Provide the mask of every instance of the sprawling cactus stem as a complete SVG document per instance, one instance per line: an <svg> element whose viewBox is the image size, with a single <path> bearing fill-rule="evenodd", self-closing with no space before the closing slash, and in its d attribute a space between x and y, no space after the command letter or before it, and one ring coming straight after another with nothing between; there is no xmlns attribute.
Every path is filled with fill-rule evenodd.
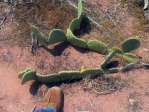
<svg viewBox="0 0 149 112"><path fill-rule="evenodd" d="M144 7L143 8L144 10L148 8L149 2L148 0L144 0Z"/></svg>
<svg viewBox="0 0 149 112"><path fill-rule="evenodd" d="M86 43L83 39L78 39L80 38L75 37L70 29L67 29L67 39L72 45L83 48L88 48L88 47Z"/></svg>
<svg viewBox="0 0 149 112"><path fill-rule="evenodd" d="M124 53L123 58L124 59L128 62L131 63L131 62L138 63L139 61L139 57L134 54L130 53Z"/></svg>
<svg viewBox="0 0 149 112"><path fill-rule="evenodd" d="M77 80L82 78L81 72L79 71L60 71L59 73L58 71L59 78L60 76L61 81L68 81Z"/></svg>
<svg viewBox="0 0 149 112"><path fill-rule="evenodd" d="M100 68L96 68L90 69L92 68L87 68L89 69L85 69L81 71L82 73L82 78L88 77L91 76L91 77L104 74L104 71Z"/></svg>
<svg viewBox="0 0 149 112"><path fill-rule="evenodd" d="M48 44L52 44L63 41L67 41L67 38L65 34L62 30L58 29L53 29L50 33L48 40Z"/></svg>
<svg viewBox="0 0 149 112"><path fill-rule="evenodd" d="M33 70L27 72L23 75L21 84L25 84L27 81L32 80L36 80L37 79L36 75L36 71L31 71Z"/></svg>
<svg viewBox="0 0 149 112"><path fill-rule="evenodd" d="M140 46L140 40L139 39L135 37L130 37L132 38L129 38L123 41L121 45L122 49L124 52L125 54L125 52L129 52L136 49Z"/></svg>
<svg viewBox="0 0 149 112"><path fill-rule="evenodd" d="M30 69L32 68L26 68L26 69L18 74L18 78L20 78L21 79L24 75L26 73L32 70Z"/></svg>
<svg viewBox="0 0 149 112"><path fill-rule="evenodd" d="M54 73L56 74L43 75L37 73L36 76L38 80L44 83L53 83L60 82L61 81L59 76L57 75L59 74Z"/></svg>
<svg viewBox="0 0 149 112"><path fill-rule="evenodd" d="M45 37L39 30L39 29L32 25L31 28L32 31L36 37L39 41L46 45L48 45L48 43Z"/></svg>
<svg viewBox="0 0 149 112"><path fill-rule="evenodd" d="M108 49L106 44L101 42L97 40L91 40L87 42L88 48L91 50L102 53L103 54L107 54L108 53Z"/></svg>

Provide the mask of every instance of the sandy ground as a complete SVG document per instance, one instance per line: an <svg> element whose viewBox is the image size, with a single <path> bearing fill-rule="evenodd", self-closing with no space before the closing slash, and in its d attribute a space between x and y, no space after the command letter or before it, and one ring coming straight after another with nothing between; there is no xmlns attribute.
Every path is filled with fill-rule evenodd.
<svg viewBox="0 0 149 112"><path fill-rule="evenodd" d="M19 72L23 70L27 67L29 67L41 73L46 74L53 73L62 70L79 70L82 65L86 65L88 67L98 67L103 60L104 60L105 56L98 53L92 52L72 46L66 42L60 43L46 47L42 47L37 50L36 54L33 55L30 51L30 44L29 40L30 32L29 26L27 26L25 21L16 19L9 21L12 16L10 16L4 23L1 27L0 32L0 112L30 112L32 108L35 104L40 109L42 99L45 93L49 87L55 86L59 86L64 92L65 97L64 112L77 112L81 111L98 112L149 112L149 70L141 69L135 70L125 73L109 74L110 76L115 77L119 77L124 80L128 83L122 88L112 93L108 94L101 95L95 91L91 89L85 89L83 85L84 81L80 81L71 83L62 83L54 85L46 85L38 82L30 81L25 84L26 85L21 85L21 80L17 76ZM94 13L89 13L89 16L97 16L101 17L101 23L102 27L99 28L98 33L94 28L89 36L94 38L98 38L104 41L110 39L110 43L116 43L120 41L118 39L130 36L136 36L136 35L141 37L141 46L136 52L142 59L141 61L149 62L149 45L148 30L143 30L142 28L145 23L141 23L140 27L138 21L143 21L140 15L137 19L133 16L137 13L128 12L128 7L130 6L134 7L134 5L125 3L121 7L121 0L117 2L113 0L110 2L107 0L91 0L93 1L86 0L92 5L91 9L96 9L96 4L100 10L101 8L101 15L96 15L95 11L98 10L93 10ZM53 13L59 15L58 19L55 18L50 20L47 18L52 17L47 15L47 11L50 16L51 12L46 10L46 12L38 15L40 19L37 23L40 23L41 28L47 28L52 29L51 26L56 25L56 21L63 21L62 26L67 23L66 18L60 18L64 13ZM67 13L67 17L73 18L74 15ZM112 17L112 19L108 19L107 23L107 16L103 15L108 13L108 18ZM31 17L26 19L31 22ZM3 5L0 4L1 8L0 10L3 9ZM137 7L139 9L135 9L140 11L142 9ZM113 24L116 24L116 27L113 27ZM56 11L57 7L52 10ZM4 3L5 9L7 5ZM4 18L0 18L1 22ZM29 11L30 12L32 16L32 11ZM64 8L66 11L66 5ZM43 12L44 10L38 10ZM34 19L32 23L35 23ZM46 30L42 31L46 33ZM133 27L137 27L137 29ZM105 37L104 39L101 37Z"/></svg>

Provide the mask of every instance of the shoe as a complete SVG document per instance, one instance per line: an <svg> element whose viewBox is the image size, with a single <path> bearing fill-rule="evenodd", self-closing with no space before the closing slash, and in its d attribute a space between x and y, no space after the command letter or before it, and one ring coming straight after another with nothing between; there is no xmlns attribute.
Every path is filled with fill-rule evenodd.
<svg viewBox="0 0 149 112"><path fill-rule="evenodd" d="M43 99L43 107L49 106L54 108L55 110L56 108L56 112L63 112L64 102L64 95L62 90L58 87L52 87L52 89L51 87L45 95Z"/></svg>

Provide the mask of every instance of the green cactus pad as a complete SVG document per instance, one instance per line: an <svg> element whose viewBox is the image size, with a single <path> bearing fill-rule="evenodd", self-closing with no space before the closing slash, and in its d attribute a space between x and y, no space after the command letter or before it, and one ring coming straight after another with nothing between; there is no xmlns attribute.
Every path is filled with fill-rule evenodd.
<svg viewBox="0 0 149 112"><path fill-rule="evenodd" d="M140 61L139 60L138 56L135 55L131 53L124 53L123 58L124 59L128 62L130 63L132 62L136 63Z"/></svg>
<svg viewBox="0 0 149 112"><path fill-rule="evenodd" d="M87 46L86 42L82 39L75 37L70 29L67 29L67 38L70 43L75 46L83 48L87 48Z"/></svg>
<svg viewBox="0 0 149 112"><path fill-rule="evenodd" d="M80 79L82 78L81 72L79 71L60 71L58 74L62 82L63 81L68 81Z"/></svg>
<svg viewBox="0 0 149 112"><path fill-rule="evenodd" d="M43 75L37 73L36 75L38 80L41 82L46 83L53 83L60 82L61 81L58 75L59 74L55 74Z"/></svg>
<svg viewBox="0 0 149 112"><path fill-rule="evenodd" d="M106 66L110 61L113 57L114 55L115 57L115 51L112 50L107 56L105 60L100 64L102 65L100 65L102 69L106 67Z"/></svg>
<svg viewBox="0 0 149 112"><path fill-rule="evenodd" d="M20 78L21 79L25 73L29 72L30 70L31 72L31 68L26 68L26 69L18 74L18 78Z"/></svg>
<svg viewBox="0 0 149 112"><path fill-rule="evenodd" d="M48 44L52 44L63 41L67 41L67 38L65 34L62 30L58 29L53 29L50 33L48 40Z"/></svg>
<svg viewBox="0 0 149 112"><path fill-rule="evenodd" d="M27 72L23 75L21 84L23 85L24 84L28 81L31 80L36 80L37 79L36 75L36 71L29 71Z"/></svg>
<svg viewBox="0 0 149 112"><path fill-rule="evenodd" d="M102 75L104 73L102 69L98 68L92 68L94 69L87 68L89 69L84 69L86 70L82 71L82 78L89 77L89 76L93 76Z"/></svg>
<svg viewBox="0 0 149 112"><path fill-rule="evenodd" d="M72 20L69 26L69 28L72 32L78 28L80 26L82 19L80 19L76 18Z"/></svg>
<svg viewBox="0 0 149 112"><path fill-rule="evenodd" d="M106 44L101 42L97 40L90 40L87 44L89 49L91 49L91 50L105 54L107 54L108 50L107 45Z"/></svg>
<svg viewBox="0 0 149 112"><path fill-rule="evenodd" d="M48 43L45 37L42 33L42 32L39 31L39 29L32 25L31 28L32 31L36 37L39 41L46 45L48 45Z"/></svg>
<svg viewBox="0 0 149 112"><path fill-rule="evenodd" d="M121 46L123 51L125 52L129 52L136 49L140 46L140 40L138 38L132 37L133 38L129 38L122 42Z"/></svg>
<svg viewBox="0 0 149 112"><path fill-rule="evenodd" d="M78 19L81 18L83 9L82 2L82 0L78 0Z"/></svg>

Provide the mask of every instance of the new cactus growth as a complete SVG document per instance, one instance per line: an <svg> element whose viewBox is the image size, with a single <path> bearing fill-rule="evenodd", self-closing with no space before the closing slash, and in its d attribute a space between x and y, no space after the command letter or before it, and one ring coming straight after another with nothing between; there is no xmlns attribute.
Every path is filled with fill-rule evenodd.
<svg viewBox="0 0 149 112"><path fill-rule="evenodd" d="M78 19L81 19L82 15L83 6L82 5L82 0L78 0Z"/></svg>
<svg viewBox="0 0 149 112"><path fill-rule="evenodd" d="M31 28L32 31L36 37L39 41L46 45L48 45L47 39L45 37L42 33L42 32L39 31L39 29L32 25Z"/></svg>
<svg viewBox="0 0 149 112"><path fill-rule="evenodd" d="M133 38L129 38L123 41L121 45L122 49L124 53L127 52L129 52L136 49L140 46L140 40L138 38L132 37Z"/></svg>
<svg viewBox="0 0 149 112"><path fill-rule="evenodd" d="M48 40L48 44L52 44L63 41L67 41L67 38L65 34L62 30L58 29L53 29L50 33Z"/></svg>
<svg viewBox="0 0 149 112"><path fill-rule="evenodd" d="M69 26L69 28L72 32L80 26L82 19L82 12L83 8L82 4L82 0L78 0L78 17L72 20Z"/></svg>
<svg viewBox="0 0 149 112"><path fill-rule="evenodd" d="M88 48L91 50L102 53L103 54L107 54L108 50L107 45L106 44L101 42L97 40L91 40L87 42Z"/></svg>

